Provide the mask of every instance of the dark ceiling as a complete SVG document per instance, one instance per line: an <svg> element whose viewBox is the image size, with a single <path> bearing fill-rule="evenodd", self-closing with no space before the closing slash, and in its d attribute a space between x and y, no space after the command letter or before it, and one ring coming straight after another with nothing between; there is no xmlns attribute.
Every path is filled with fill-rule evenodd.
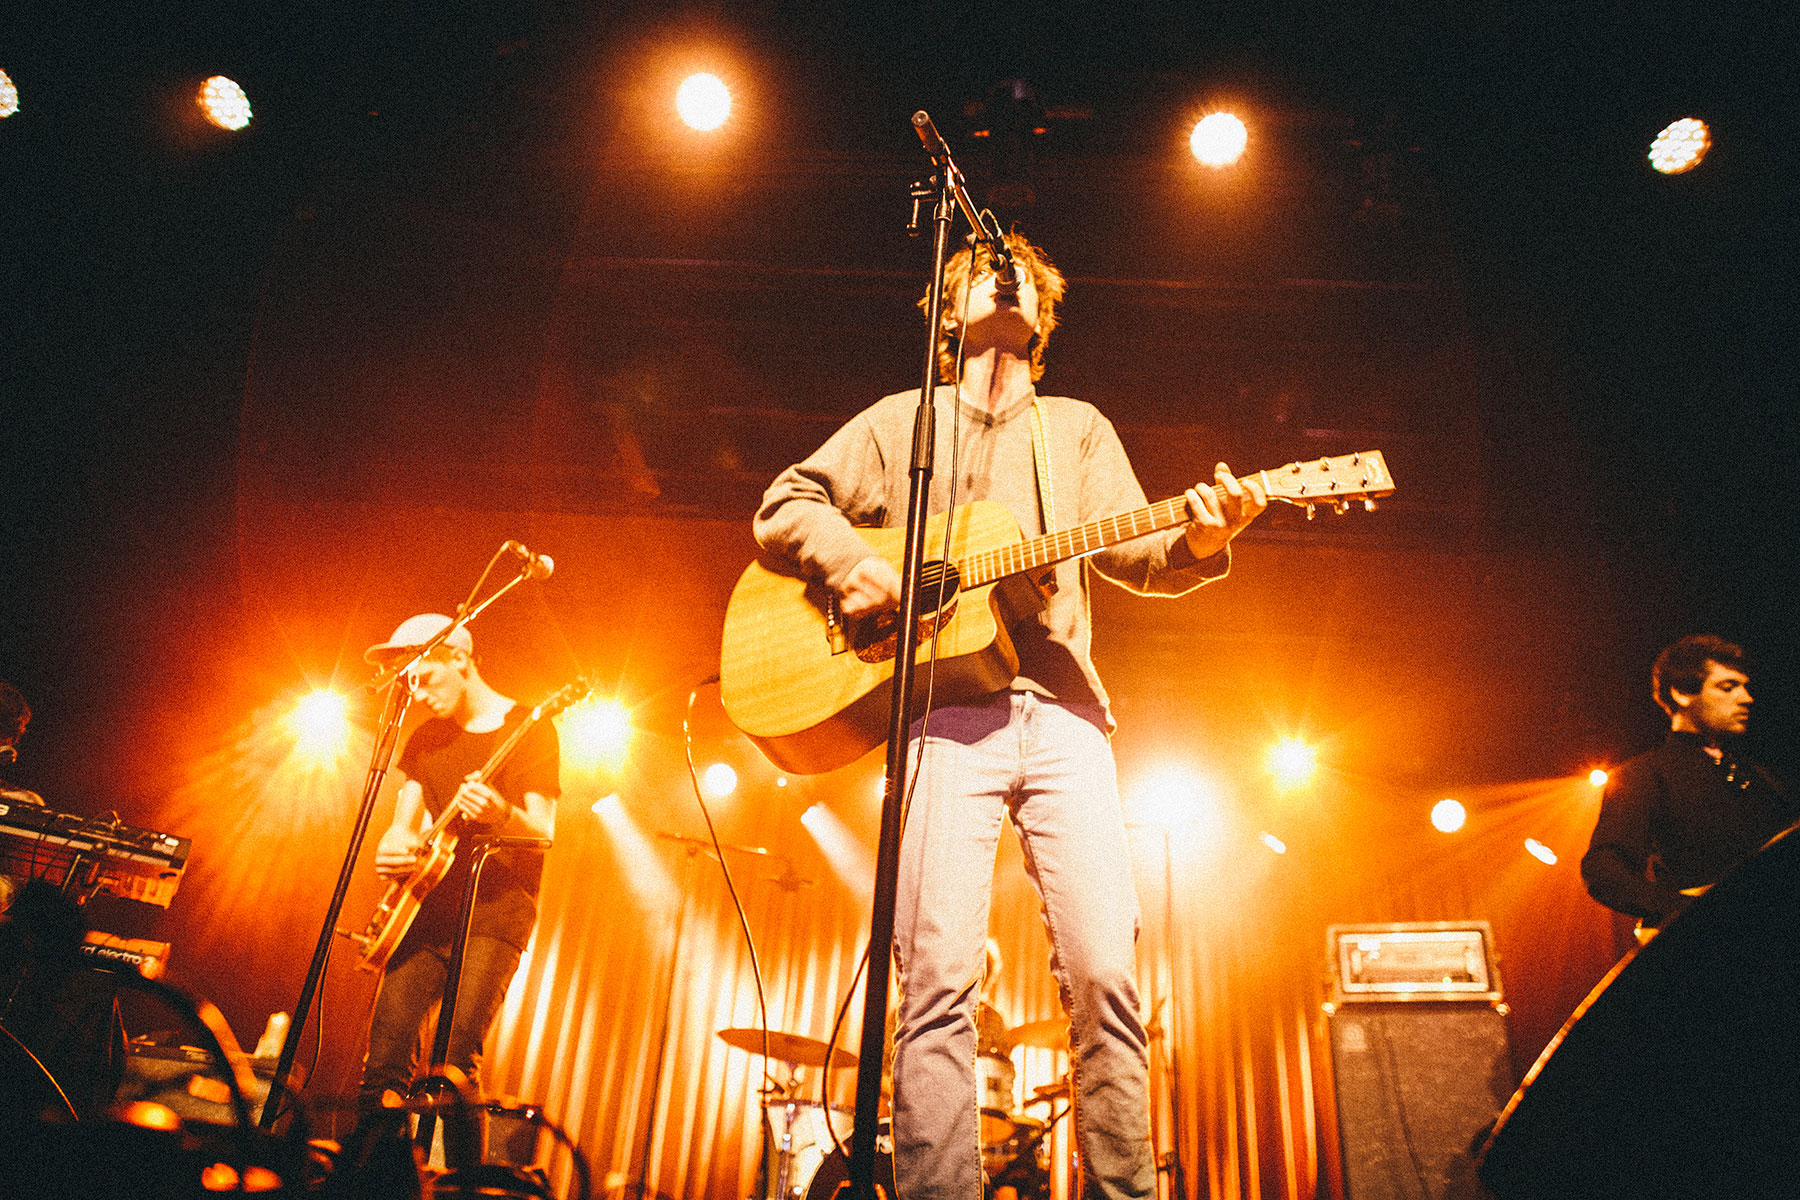
<svg viewBox="0 0 1800 1200"><path fill-rule="evenodd" d="M1173 491L1220 455L1245 468L1379 444L1405 486L1387 517L1320 534L1341 544L1602 557L1648 594L1619 632L1631 649L1702 624L1751 640L1779 668L1796 664L1782 570L1799 510L1785 481L1794 452L1792 67L1755 13L1543 2L1492 5L898 4L217 4L179 2L130 10L12 4L0 19L0 65L19 86L25 110L0 124L4 526L0 670L41 702L49 748L69 753L163 665L126 646L159 622L236 620L237 509L244 496L741 520L766 480L874 395L917 383L916 313L927 247L904 236L908 186L925 165L906 118L920 106L937 116L982 198L1050 248L1073 282L1046 387L1094 400L1115 418L1151 493ZM183 79L219 69L243 81L259 114L246 136L205 139L174 120ZM738 87L739 115L713 140L677 133L663 108L670 81L704 61ZM1194 113L1230 104L1249 116L1253 150L1233 173L1202 172L1182 146ZM1700 171L1666 179L1645 169L1643 148L1664 122L1692 111L1714 123L1718 146Z"/></svg>

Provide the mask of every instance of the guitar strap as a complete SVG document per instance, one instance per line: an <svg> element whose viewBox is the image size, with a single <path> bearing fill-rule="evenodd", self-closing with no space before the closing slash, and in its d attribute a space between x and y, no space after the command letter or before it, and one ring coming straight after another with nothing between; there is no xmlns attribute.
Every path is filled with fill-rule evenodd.
<svg viewBox="0 0 1800 1200"><path fill-rule="evenodd" d="M1037 486L1039 495L1044 534L1053 533L1056 527L1054 518L1053 483L1047 443L1047 417L1041 399L1034 395L1032 403L1032 440Z"/></svg>

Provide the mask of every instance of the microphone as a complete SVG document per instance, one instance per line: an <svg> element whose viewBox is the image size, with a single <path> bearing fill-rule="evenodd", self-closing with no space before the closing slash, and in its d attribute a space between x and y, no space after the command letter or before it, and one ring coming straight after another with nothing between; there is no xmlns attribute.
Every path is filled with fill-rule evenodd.
<svg viewBox="0 0 1800 1200"><path fill-rule="evenodd" d="M978 214L968 197L961 172L956 166L947 145L927 112L919 110L912 115L911 122L927 153L937 167L945 173L946 181L955 193L956 201L974 229L974 236L987 244L995 272L997 293L1008 296L1016 295L1019 287L1019 277L1010 251L991 212L984 210Z"/></svg>
<svg viewBox="0 0 1800 1200"><path fill-rule="evenodd" d="M512 553L526 562L525 579L545 579L550 577L554 570L554 560L548 555L543 555L532 552L523 544L514 540L508 540L503 544L502 551Z"/></svg>
<svg viewBox="0 0 1800 1200"><path fill-rule="evenodd" d="M1015 297L1020 287L1019 273L1011 252L991 211L984 209L981 213L981 235L987 243L995 277L996 293L1002 296Z"/></svg>
<svg viewBox="0 0 1800 1200"><path fill-rule="evenodd" d="M938 164L950 161L950 154L948 148L928 114L923 110L918 110L913 114L911 121L928 155Z"/></svg>

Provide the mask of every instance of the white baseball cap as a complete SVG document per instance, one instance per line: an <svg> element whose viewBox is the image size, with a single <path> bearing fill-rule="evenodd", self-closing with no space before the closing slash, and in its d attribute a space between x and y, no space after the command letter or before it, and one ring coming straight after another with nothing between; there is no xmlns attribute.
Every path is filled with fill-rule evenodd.
<svg viewBox="0 0 1800 1200"><path fill-rule="evenodd" d="M386 642L369 647L365 652L365 661L375 665L386 665L397 659L411 655L452 624L452 618L441 614L427 613L410 617L401 623ZM473 655L472 636L465 625L454 630L442 644Z"/></svg>

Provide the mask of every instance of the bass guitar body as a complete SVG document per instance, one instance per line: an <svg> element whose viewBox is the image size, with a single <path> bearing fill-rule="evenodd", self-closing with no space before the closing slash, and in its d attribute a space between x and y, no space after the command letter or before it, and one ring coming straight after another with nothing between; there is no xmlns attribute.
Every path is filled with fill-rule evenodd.
<svg viewBox="0 0 1800 1200"><path fill-rule="evenodd" d="M427 894L443 880L454 862L458 841L455 822L429 843L420 860L406 876L391 881L363 933L352 938L363 947L358 969L371 972L382 971L415 919Z"/></svg>
<svg viewBox="0 0 1800 1200"><path fill-rule="evenodd" d="M729 719L778 767L797 774L821 773L845 765L887 740L897 624L893 612L842 622L823 584L755 561L744 571L728 603L721 649L721 698ZM915 704L923 704L934 640L937 657L932 703L954 703L1006 687L1017 674L1017 658L1000 617L996 583L961 589L952 564L938 603L946 560L942 555L946 521L953 527L948 564L1020 541L1019 523L1002 504L980 500L929 519L925 530L926 569L921 578ZM904 529L858 529L858 533L899 571L904 548Z"/></svg>

